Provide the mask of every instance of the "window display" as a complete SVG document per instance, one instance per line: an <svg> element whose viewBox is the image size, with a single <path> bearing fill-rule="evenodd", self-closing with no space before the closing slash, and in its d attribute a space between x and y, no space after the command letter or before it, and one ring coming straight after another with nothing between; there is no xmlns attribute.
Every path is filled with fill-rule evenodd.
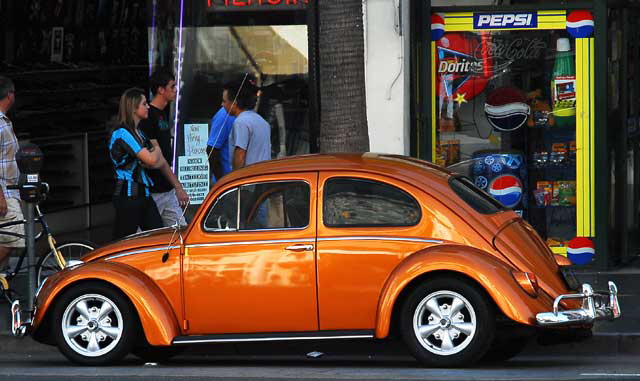
<svg viewBox="0 0 640 381"><path fill-rule="evenodd" d="M590 109L591 86L589 82L590 68L584 59L592 50L588 36L593 32L593 21L588 12L539 11L511 13L458 13L434 14L432 21L433 56L432 75L434 102L434 162L466 175L480 188L504 205L513 209L527 220L556 252L565 253L570 240L577 236L593 237L589 227L592 211L592 167Z"/></svg>

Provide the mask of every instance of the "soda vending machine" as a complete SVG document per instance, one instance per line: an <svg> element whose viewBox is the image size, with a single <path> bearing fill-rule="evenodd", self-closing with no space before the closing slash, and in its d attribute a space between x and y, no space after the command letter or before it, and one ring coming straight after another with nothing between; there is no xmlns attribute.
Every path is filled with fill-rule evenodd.
<svg viewBox="0 0 640 381"><path fill-rule="evenodd" d="M594 88L594 22L591 12L584 10L539 10L510 12L461 12L433 13L431 19L432 160L439 165L448 166L472 179L476 185L529 221L554 252L568 256L576 264L588 264L594 257Z"/></svg>

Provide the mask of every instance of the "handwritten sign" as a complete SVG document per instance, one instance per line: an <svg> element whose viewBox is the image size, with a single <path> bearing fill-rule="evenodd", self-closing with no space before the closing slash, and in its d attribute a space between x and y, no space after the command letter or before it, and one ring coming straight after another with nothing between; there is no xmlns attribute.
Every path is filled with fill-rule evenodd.
<svg viewBox="0 0 640 381"><path fill-rule="evenodd" d="M184 151L185 156L190 156L207 155L206 150L207 143L208 137L208 124L184 124L185 153Z"/></svg>
<svg viewBox="0 0 640 381"><path fill-rule="evenodd" d="M189 196L192 205L197 205L202 204L209 191L209 168L207 156L203 155L197 156L178 156L178 179Z"/></svg>

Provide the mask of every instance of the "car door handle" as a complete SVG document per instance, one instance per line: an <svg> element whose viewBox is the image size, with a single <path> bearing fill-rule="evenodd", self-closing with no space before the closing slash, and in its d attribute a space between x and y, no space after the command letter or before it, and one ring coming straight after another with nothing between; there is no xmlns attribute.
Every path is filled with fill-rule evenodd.
<svg viewBox="0 0 640 381"><path fill-rule="evenodd" d="M288 250L293 251L308 251L313 250L313 245L309 244L297 244L295 245L288 246L284 249Z"/></svg>

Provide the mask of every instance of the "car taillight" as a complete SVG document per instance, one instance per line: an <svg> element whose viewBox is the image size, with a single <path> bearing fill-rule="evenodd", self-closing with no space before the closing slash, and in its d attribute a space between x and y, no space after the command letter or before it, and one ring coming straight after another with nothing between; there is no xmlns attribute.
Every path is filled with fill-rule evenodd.
<svg viewBox="0 0 640 381"><path fill-rule="evenodd" d="M515 280L526 293L533 297L537 297L539 287L537 279L535 274L527 272L518 272L514 271L512 274Z"/></svg>

